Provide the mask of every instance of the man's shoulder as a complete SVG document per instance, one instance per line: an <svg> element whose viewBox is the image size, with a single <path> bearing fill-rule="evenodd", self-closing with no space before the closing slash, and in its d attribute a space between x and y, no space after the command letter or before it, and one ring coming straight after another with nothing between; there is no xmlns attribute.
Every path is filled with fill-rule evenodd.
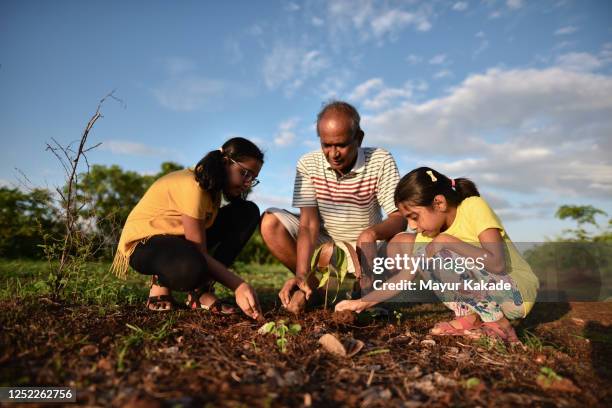
<svg viewBox="0 0 612 408"><path fill-rule="evenodd" d="M364 147L363 150L365 159L367 164L379 165L389 160L395 161L395 160L391 153L387 150L383 148L377 147Z"/></svg>
<svg viewBox="0 0 612 408"><path fill-rule="evenodd" d="M307 167L317 166L324 162L325 158L321 150L319 149L306 153L299 158L298 162Z"/></svg>

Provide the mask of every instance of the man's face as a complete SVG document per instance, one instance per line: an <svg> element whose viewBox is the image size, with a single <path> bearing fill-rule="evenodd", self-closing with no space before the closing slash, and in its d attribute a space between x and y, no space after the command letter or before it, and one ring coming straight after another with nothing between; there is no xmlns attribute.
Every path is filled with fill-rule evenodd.
<svg viewBox="0 0 612 408"><path fill-rule="evenodd" d="M320 120L318 128L322 150L326 158L332 169L342 174L346 174L351 169L355 162L358 153L358 149L361 142L361 135L355 135L351 134L350 121L346 115L336 112L329 112Z"/></svg>

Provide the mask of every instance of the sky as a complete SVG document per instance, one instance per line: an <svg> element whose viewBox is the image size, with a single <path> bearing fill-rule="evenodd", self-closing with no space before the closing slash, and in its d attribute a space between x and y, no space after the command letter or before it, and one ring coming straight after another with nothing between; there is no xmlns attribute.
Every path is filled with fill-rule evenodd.
<svg viewBox="0 0 612 408"><path fill-rule="evenodd" d="M102 97L112 91L122 102L108 99L90 136L90 144L103 143L88 154L90 164L116 165L145 174L156 173L164 160L190 166L230 137L241 136L255 141L266 153L265 163L252 199L263 209L272 206L290 208L296 162L302 154L320 148L315 129L316 116L324 102L337 98L354 104L361 114L366 146L384 147L394 155L401 174L426 164L452 177L470 177L500 217L513 241L534 242L555 237L573 224L555 219L555 211L562 204L592 205L612 215L612 1L564 0L379 1L361 0L233 2L167 1L0 1L0 185L19 186L25 174L33 185L52 187L63 183L62 167L45 147L53 138L64 144L77 140Z"/></svg>

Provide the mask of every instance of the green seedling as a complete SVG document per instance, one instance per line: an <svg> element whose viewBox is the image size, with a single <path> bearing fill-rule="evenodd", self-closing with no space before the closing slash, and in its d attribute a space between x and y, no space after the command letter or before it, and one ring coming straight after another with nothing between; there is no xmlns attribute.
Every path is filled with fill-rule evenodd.
<svg viewBox="0 0 612 408"><path fill-rule="evenodd" d="M324 309L327 309L329 286L332 275L337 279L336 292L332 301L335 302L337 298L339 291L348 271L348 260L344 251L335 244L333 248L333 253L328 266L321 268L317 266L323 246L316 249L311 260L311 273L313 273L317 270L322 273L318 288L321 288L325 286L325 294Z"/></svg>
<svg viewBox="0 0 612 408"><path fill-rule="evenodd" d="M261 334L273 334L277 338L276 343L278 348L281 353L285 353L287 348L288 340L287 335L297 335L301 330L301 325L297 324L286 325L284 320L280 320L277 322L269 322L263 325L258 331Z"/></svg>
<svg viewBox="0 0 612 408"><path fill-rule="evenodd" d="M393 312L397 322L397 326L400 326L401 320L401 319L403 315L400 311L394 310L394 312Z"/></svg>

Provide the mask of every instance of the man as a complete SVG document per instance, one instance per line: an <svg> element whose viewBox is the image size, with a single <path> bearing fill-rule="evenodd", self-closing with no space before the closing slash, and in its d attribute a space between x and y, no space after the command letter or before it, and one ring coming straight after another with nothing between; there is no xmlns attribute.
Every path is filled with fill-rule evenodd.
<svg viewBox="0 0 612 408"><path fill-rule="evenodd" d="M285 309L289 306L292 293L299 288L308 300L317 284L316 278L309 273L311 257L318 246L329 241L346 241L359 251L376 246L377 241L386 241L406 229L406 222L394 205L394 192L399 179L397 166L391 154L384 149L361 147L364 135L360 127L360 115L352 105L341 101L334 101L324 106L317 117L317 130L322 149L303 155L298 162L295 180L292 206L300 209L300 217L285 210L271 208L266 211L262 219L261 228L262 237L272 254L296 275L288 280L278 294ZM381 208L388 216L383 222ZM349 271L355 267L349 259Z"/></svg>

